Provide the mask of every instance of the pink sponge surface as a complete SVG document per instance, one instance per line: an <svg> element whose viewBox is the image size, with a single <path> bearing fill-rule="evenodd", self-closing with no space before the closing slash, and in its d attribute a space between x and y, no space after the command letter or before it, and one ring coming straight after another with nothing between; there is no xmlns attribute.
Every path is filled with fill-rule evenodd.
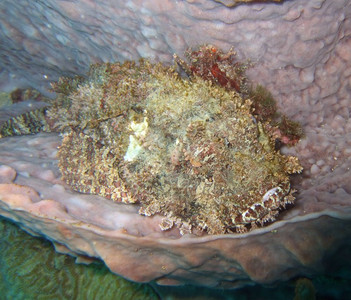
<svg viewBox="0 0 351 300"><path fill-rule="evenodd" d="M138 206L115 203L100 197L72 192L60 179L55 156L61 138L54 134L37 134L39 135L5 138L0 140L0 203L0 214L14 221L25 230L34 235L44 236L55 244L57 250L77 256L81 262L93 258L102 259L112 271L132 280L143 282L155 280L160 284L181 284L185 282L210 286L240 287L253 281L263 283L271 283L293 277L312 274L324 271L337 252L346 244L351 234L351 204L349 191L345 189L351 171L349 167L342 166L334 170L332 175L306 179L302 182L296 205L285 213L280 220L266 227L248 233L198 237L187 235L181 237L176 229L164 232L158 227L160 217L145 217L138 214Z"/></svg>

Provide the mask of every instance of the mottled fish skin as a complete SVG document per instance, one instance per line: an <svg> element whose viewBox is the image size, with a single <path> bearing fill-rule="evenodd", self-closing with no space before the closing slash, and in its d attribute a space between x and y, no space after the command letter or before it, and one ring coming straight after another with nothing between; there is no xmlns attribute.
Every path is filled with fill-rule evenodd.
<svg viewBox="0 0 351 300"><path fill-rule="evenodd" d="M274 139L266 128L267 124L253 118L251 100L242 98L237 91L229 91L220 85L216 85L199 77L183 78L172 68L142 60L138 64L130 61L93 66L86 81L76 85L63 80L55 86L59 96L47 112L53 128L63 133L63 141L58 152L59 165L63 180L78 192L97 194L114 201L128 203L141 203L139 213L146 216L160 215L165 216L159 226L163 231L177 226L181 234L196 233L220 234L247 231L275 220L281 209L294 200L289 175L300 172L302 168L297 158L283 155L274 148Z"/></svg>
<svg viewBox="0 0 351 300"><path fill-rule="evenodd" d="M17 135L21 135L32 134L48 130L48 126L45 117L45 113L46 109L51 105L46 102L40 102L32 100L27 100L22 102L21 102L0 108L0 138Z"/></svg>

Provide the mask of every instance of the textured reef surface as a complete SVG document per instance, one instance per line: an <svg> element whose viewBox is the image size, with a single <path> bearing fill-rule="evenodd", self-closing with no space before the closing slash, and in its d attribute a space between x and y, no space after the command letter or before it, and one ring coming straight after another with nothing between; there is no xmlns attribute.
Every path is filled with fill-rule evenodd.
<svg viewBox="0 0 351 300"><path fill-rule="evenodd" d="M141 216L136 205L126 205L95 196L74 192L62 181L56 157L61 138L56 133L16 137L6 137L0 140L1 180L0 214L12 220L28 232L46 237L62 252L102 259L112 271L136 281L154 280L160 284L175 284L190 283L209 286L236 287L258 283L271 284L300 276L312 277L321 274L328 274L349 280L351 249L350 241L351 197L350 185L351 171L351 120L350 116L351 56L351 4L349 0L298 0L275 3L253 3L227 7L234 1L175 1L169 0L135 1L47 1L5 0L0 2L1 25L0 36L2 41L0 83L7 91L24 85L47 91L50 82L57 81L60 76L85 75L91 64L112 61L134 60L144 57L171 63L173 53L183 53L188 47L209 43L226 50L234 46L240 59L250 59L254 66L247 71L249 79L266 87L277 100L277 105L289 118L301 122L306 136L299 142L292 136L280 135L281 140L295 146L281 148L282 154L297 156L304 169L299 180L291 180L297 191L294 206L279 215L277 221L270 225L240 234L193 236L189 234L181 236L176 226L163 232L159 226L163 217L158 215L147 217ZM215 64L210 68L214 77L235 87L237 82L228 77L223 78Z"/></svg>
<svg viewBox="0 0 351 300"><path fill-rule="evenodd" d="M217 2L224 4L225 6L232 7L241 3L264 2L282 2L282 0L214 0Z"/></svg>
<svg viewBox="0 0 351 300"><path fill-rule="evenodd" d="M243 100L239 93L228 90L232 86L218 66L214 74L222 73L218 84L200 77L183 78L172 68L142 60L137 63L131 62L93 66L87 79L78 83L77 79L61 79L53 88L60 94L47 113L52 128L65 133L58 154L60 170L65 181L77 191L100 195L118 202L141 204L140 213L146 216L160 214L164 216L160 226L164 231L172 228L174 224L180 229L181 234L205 231L213 235L230 232L243 232L275 219L279 211L294 200L289 175L302 170L297 158L283 155L276 149L273 133L278 129L255 119L251 99ZM195 52L206 56L207 48L216 53L220 51L208 45ZM226 72L234 74L233 68L228 67ZM228 89L224 89L220 83L228 83ZM240 85L232 85L237 90Z"/></svg>
<svg viewBox="0 0 351 300"><path fill-rule="evenodd" d="M50 243L42 239L30 236L23 232L18 230L17 226L0 218L0 230L1 234L0 243L1 258L0 287L2 294L2 299L43 299L149 299L160 299L157 295L150 287L145 284L139 284L130 282L113 274L102 264L93 264L89 266L79 265L75 264L74 259L66 255L56 253Z"/></svg>

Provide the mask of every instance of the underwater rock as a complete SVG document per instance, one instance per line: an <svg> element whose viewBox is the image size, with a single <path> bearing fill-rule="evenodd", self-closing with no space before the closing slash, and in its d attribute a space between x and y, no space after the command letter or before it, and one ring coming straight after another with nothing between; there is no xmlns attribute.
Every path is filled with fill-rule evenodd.
<svg viewBox="0 0 351 300"><path fill-rule="evenodd" d="M274 139L265 128L267 124L254 119L250 99L243 100L237 92L227 90L197 76L190 79L180 77L173 68L151 63L143 59L138 64L131 62L97 65L93 66L86 80L78 85L71 84L66 79L54 85L54 90L63 91L68 84L72 89L70 93L60 93L57 100L47 112L56 130L66 132L58 154L60 170L65 181L77 191L100 195L119 202L141 204L140 213L146 216L160 214L165 217L160 225L163 230L171 229L174 223L182 234L193 232L216 234L245 231L275 219L279 212L294 200L290 186L289 175L302 170L297 158L280 154L274 147Z"/></svg>

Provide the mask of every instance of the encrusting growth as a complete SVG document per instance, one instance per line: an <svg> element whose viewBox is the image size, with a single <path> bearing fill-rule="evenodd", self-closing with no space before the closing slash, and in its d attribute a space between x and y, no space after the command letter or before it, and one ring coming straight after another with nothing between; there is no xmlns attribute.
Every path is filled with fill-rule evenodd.
<svg viewBox="0 0 351 300"><path fill-rule="evenodd" d="M233 59L233 52L226 55L211 46L202 46L195 55L206 59L188 64L176 57L176 61L189 76L183 79L174 67L168 67L143 60L138 62L110 63L92 66L86 80L77 79L73 82L64 78L53 86L59 96L47 113L52 129L64 133L63 143L59 151L59 165L64 180L74 189L81 192L98 194L116 201L141 204L140 213L147 216L162 214L164 218L160 226L164 231L176 225L182 234L189 233L201 234L205 232L212 234L243 232L275 219L279 211L294 200L290 183L289 175L302 170L297 158L280 154L275 148L272 126L254 116L251 99L243 100L239 92L243 90L244 77L242 65L236 64L231 71L228 62ZM210 53L217 56L211 60Z"/></svg>

